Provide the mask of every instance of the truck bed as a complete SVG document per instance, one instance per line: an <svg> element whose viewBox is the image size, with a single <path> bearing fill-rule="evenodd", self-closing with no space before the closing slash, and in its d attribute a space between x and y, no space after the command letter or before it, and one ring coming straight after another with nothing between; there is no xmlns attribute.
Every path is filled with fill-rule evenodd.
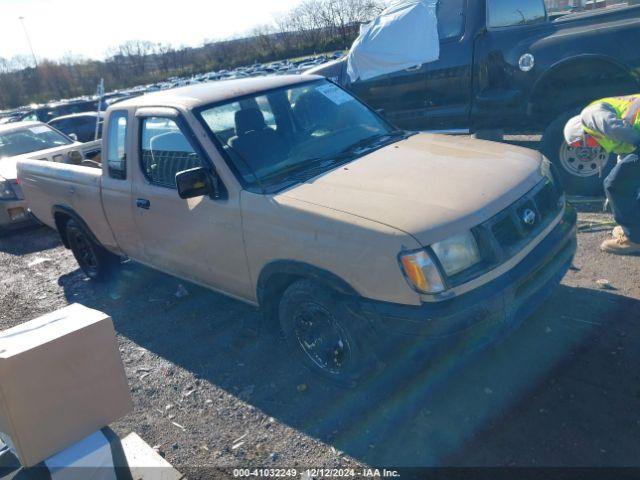
<svg viewBox="0 0 640 480"><path fill-rule="evenodd" d="M59 209L67 209L75 212L86 221L91 231L99 238L112 238L111 232L103 210L101 196L101 187L102 169L87 166L62 163L53 159L64 159L67 148L59 151L48 152L47 156L20 160L17 167L22 189L28 201L28 205L31 212L38 220L52 228L56 228L54 210ZM91 142L81 147L83 151L90 149L100 151L100 145Z"/></svg>

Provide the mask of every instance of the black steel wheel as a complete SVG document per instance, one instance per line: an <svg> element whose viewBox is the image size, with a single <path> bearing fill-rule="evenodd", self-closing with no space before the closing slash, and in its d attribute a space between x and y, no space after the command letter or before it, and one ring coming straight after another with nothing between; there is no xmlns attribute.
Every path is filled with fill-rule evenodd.
<svg viewBox="0 0 640 480"><path fill-rule="evenodd" d="M355 386L369 373L375 370L378 364L373 348L368 340L371 333L366 322L361 318L353 314L347 306L347 301L339 294L310 280L299 280L290 285L283 294L279 307L279 315L280 325L288 345L298 358L312 371L338 385L351 387Z"/></svg>
<svg viewBox="0 0 640 480"><path fill-rule="evenodd" d="M81 269L90 279L98 281L105 280L111 272L114 265L118 264L118 257L105 250L102 246L98 245L84 227L80 225L77 221L70 219L66 224L65 231L69 246Z"/></svg>

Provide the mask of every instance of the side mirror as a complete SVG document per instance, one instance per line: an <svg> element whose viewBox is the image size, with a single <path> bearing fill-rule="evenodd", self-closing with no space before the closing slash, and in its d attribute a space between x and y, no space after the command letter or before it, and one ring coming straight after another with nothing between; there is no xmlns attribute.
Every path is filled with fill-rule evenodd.
<svg viewBox="0 0 640 480"><path fill-rule="evenodd" d="M219 180L215 174L202 167L198 167L176 173L176 184L180 198L187 199L207 195L215 199L221 198L221 194L219 184Z"/></svg>
<svg viewBox="0 0 640 480"><path fill-rule="evenodd" d="M69 133L71 134L67 134L69 135L67 136L75 142L79 141L78 140L77 134L73 133Z"/></svg>

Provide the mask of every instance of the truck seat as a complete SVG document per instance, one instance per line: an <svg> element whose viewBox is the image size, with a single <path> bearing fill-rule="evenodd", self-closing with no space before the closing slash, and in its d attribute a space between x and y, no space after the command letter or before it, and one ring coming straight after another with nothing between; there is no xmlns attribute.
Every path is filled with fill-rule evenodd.
<svg viewBox="0 0 640 480"><path fill-rule="evenodd" d="M283 159L288 155L288 149L286 144L279 134L273 129L268 126L261 111L256 108L238 110L235 114L236 135L229 139L228 145L243 158L249 165L252 169L257 170Z"/></svg>

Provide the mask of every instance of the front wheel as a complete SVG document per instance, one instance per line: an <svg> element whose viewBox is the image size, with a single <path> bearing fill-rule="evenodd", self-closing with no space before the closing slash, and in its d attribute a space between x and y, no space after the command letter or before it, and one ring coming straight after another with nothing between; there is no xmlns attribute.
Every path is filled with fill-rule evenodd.
<svg viewBox="0 0 640 480"><path fill-rule="evenodd" d="M314 282L307 280L299 280L290 285L283 294L279 307L280 324L288 346L292 351L308 368L331 382L341 386L354 387L369 373L373 372L378 364L371 346L367 340L370 334L366 321L352 313L345 301L339 294Z"/></svg>
<svg viewBox="0 0 640 480"><path fill-rule="evenodd" d="M586 147L574 148L568 145L564 138L564 127L569 120L581 112L577 110L560 116L550 124L544 132L541 149L543 154L555 165L561 177L565 189L569 194L587 196L599 196L603 194L603 181L615 165L615 155L609 154L601 147L592 148Z"/></svg>
<svg viewBox="0 0 640 480"><path fill-rule="evenodd" d="M94 241L91 236L84 227L71 218L66 224L65 229L66 235L70 248L80 267L87 277L96 281L103 281L107 279L115 266L119 263L118 257L112 254Z"/></svg>

